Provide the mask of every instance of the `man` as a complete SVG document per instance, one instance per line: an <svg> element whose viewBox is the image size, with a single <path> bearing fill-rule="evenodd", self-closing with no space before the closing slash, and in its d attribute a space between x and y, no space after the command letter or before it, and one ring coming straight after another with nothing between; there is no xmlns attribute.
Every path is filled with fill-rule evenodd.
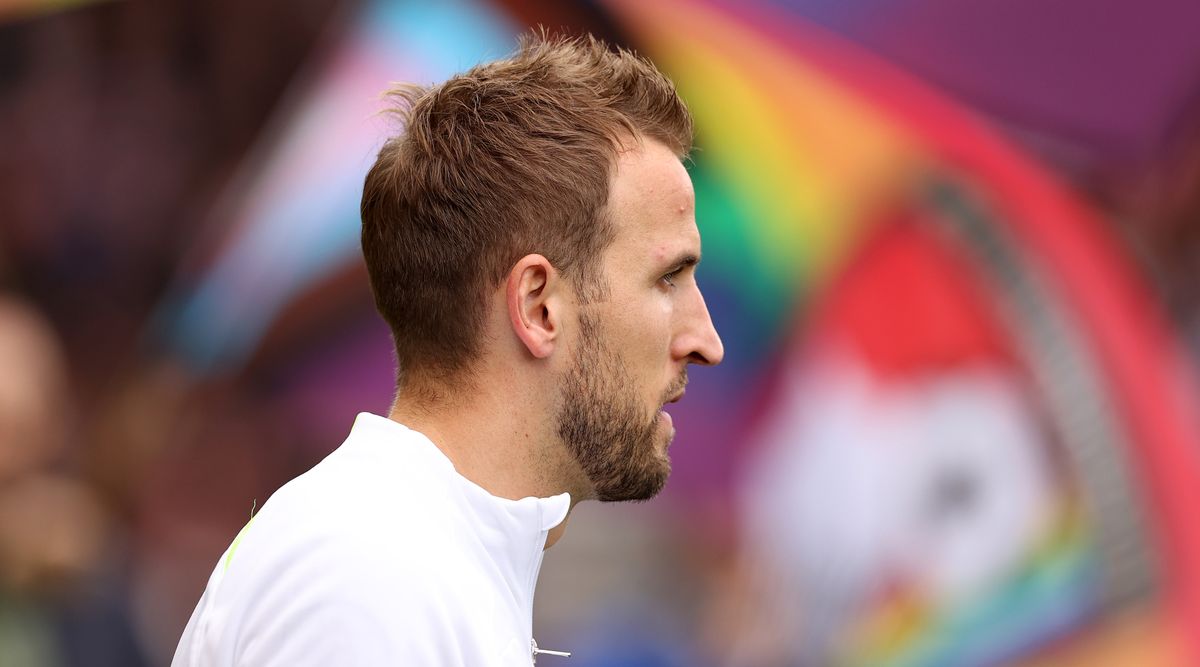
<svg viewBox="0 0 1200 667"><path fill-rule="evenodd" d="M378 309L393 331L399 368L396 401L387 419L362 413L344 444L313 469L279 489L221 557L177 650L174 665L529 665L538 652L531 636L532 596L544 549L561 537L570 508L580 500L642 500L658 494L670 471L667 449L675 431L664 406L683 397L687 363L717 364L724 353L693 275L701 253L691 182L681 162L692 141L691 118L668 80L648 62L594 40L532 37L511 58L476 67L428 90L405 86L394 91L406 132L385 144L366 179L362 203L362 247Z"/></svg>

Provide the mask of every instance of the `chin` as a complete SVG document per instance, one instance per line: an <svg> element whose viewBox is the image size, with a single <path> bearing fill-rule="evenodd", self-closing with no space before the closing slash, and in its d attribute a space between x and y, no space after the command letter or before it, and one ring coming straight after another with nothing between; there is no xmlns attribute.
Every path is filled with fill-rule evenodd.
<svg viewBox="0 0 1200 667"><path fill-rule="evenodd" d="M631 471L623 480L623 484L602 490L597 488L597 499L605 502L646 501L658 495L665 486L671 471L670 461L665 452L655 456L650 460L651 465L635 472Z"/></svg>

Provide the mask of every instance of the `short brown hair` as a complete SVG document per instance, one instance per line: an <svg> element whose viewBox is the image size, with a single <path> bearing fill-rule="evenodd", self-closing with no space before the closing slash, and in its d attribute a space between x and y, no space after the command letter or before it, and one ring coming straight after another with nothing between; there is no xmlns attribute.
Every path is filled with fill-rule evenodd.
<svg viewBox="0 0 1200 667"><path fill-rule="evenodd" d="M594 38L547 37L544 32L522 37L518 51L509 58L477 66L432 88L401 85L389 91L405 129L384 144L365 181L361 207L363 251L377 308L393 331L401 379L416 374L444 380L467 368L480 352L489 294L522 256L542 253L588 300L605 293L598 268L600 255L612 240L614 227L605 214L611 172L624 138L659 140L683 159L692 147L692 120L671 82L648 61L624 49L614 49Z"/></svg>

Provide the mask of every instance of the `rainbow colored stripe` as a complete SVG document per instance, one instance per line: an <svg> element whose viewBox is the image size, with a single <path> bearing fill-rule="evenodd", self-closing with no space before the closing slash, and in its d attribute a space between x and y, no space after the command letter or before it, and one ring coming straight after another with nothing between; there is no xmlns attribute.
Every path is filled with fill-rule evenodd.
<svg viewBox="0 0 1200 667"><path fill-rule="evenodd" d="M673 77L695 115L699 131L697 159L712 175L754 232L737 248L759 262L780 294L818 280L854 242L866 213L877 203L861 198L862 193L884 193L919 154L917 145L898 125L870 106L851 89L748 26L701 3L662 2L658 3L615 2L637 39ZM714 226L707 241L725 255L727 230Z"/></svg>

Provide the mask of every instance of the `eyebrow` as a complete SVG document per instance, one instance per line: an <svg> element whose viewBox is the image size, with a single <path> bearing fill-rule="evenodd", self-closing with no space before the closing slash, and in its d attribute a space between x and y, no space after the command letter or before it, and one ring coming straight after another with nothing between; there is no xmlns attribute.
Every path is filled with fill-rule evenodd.
<svg viewBox="0 0 1200 667"><path fill-rule="evenodd" d="M697 266L700 262L700 255L687 252L677 257L674 262L669 265L668 272L673 272L691 266Z"/></svg>

